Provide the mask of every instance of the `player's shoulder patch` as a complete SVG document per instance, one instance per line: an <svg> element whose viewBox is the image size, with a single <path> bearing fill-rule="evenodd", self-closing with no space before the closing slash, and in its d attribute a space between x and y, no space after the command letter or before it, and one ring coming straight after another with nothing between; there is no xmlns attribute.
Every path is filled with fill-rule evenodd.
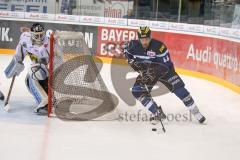
<svg viewBox="0 0 240 160"><path fill-rule="evenodd" d="M163 53L166 49L166 47L163 43L161 44L159 49L160 53Z"/></svg>
<svg viewBox="0 0 240 160"><path fill-rule="evenodd" d="M165 44L162 42L160 42L159 45L159 51L161 54L166 52L167 48Z"/></svg>
<svg viewBox="0 0 240 160"><path fill-rule="evenodd" d="M159 50L160 54L164 53L166 50L167 49L164 43L158 40L154 39L152 39L152 42L151 42L153 46L154 46Z"/></svg>

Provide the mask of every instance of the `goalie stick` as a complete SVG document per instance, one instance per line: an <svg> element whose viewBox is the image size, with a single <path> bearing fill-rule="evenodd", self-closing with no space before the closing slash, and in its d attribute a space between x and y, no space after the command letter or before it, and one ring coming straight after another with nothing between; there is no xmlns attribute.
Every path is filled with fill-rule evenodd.
<svg viewBox="0 0 240 160"><path fill-rule="evenodd" d="M12 78L11 84L9 90L6 101L5 102L3 109L7 112L9 111L10 107L8 104L10 99L10 97L13 87L16 76L15 74Z"/></svg>

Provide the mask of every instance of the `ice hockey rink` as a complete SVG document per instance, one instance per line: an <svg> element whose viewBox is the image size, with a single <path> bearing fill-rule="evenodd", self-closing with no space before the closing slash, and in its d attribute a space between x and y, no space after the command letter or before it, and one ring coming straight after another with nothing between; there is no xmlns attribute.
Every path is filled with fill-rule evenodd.
<svg viewBox="0 0 240 160"><path fill-rule="evenodd" d="M65 121L55 118L49 118L41 116L37 116L33 111L35 104L34 100L28 92L24 82L27 69L18 77L17 76L10 101L11 110L7 113L0 109L0 160L70 160L74 159L91 160L101 159L110 160L154 160L159 159L196 160L211 159L224 160L229 159L233 160L239 158L240 138L240 95L220 85L205 80L187 76L182 77L200 109L207 119L205 125L200 125L193 119L190 121L163 121L167 132L163 133L160 126L157 132L152 132L152 126L149 122L129 121L89 121L85 122L75 121ZM160 97L155 97L156 102L161 104L166 114L179 114L188 113L188 111L181 102L173 94L167 94ZM0 89L6 96L11 81L4 76L3 71L11 59L11 55L0 55ZM118 108L120 113L128 112L137 114L140 109L144 113L144 109L139 103L134 107L129 107L120 98ZM101 74L110 92L116 94L109 75L110 71L109 64L104 64ZM4 106L2 101L0 105ZM28 62L26 61L26 69Z"/></svg>

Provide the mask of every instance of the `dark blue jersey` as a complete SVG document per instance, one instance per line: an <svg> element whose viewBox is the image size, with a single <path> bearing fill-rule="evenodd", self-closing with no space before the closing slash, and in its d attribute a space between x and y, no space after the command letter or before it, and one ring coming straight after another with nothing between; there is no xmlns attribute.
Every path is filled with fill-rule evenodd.
<svg viewBox="0 0 240 160"><path fill-rule="evenodd" d="M125 49L125 54L129 59L129 60L133 59L138 62L145 63L143 62L154 63L158 63L163 64L169 67L173 66L173 64L170 58L170 55L168 50L164 43L163 43L160 41L153 39L151 39L150 43L147 49L144 49L141 44L139 40L131 40L128 45Z"/></svg>

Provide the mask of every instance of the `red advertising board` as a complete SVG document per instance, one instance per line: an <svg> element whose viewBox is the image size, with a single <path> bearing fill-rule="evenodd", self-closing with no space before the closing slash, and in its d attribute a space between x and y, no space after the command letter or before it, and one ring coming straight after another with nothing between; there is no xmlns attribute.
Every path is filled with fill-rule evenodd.
<svg viewBox="0 0 240 160"><path fill-rule="evenodd" d="M199 72L209 74L221 78L239 86L240 86L240 43L227 40L210 37L208 37L176 33L162 32L152 31L152 37L161 41L164 42L170 51L171 57L176 67ZM124 28L98 27L98 38L97 55L107 57L115 57L122 58L120 46L122 42L137 38L136 30L132 29Z"/></svg>
<svg viewBox="0 0 240 160"><path fill-rule="evenodd" d="M99 56L114 57L122 57L121 46L122 43L126 41L128 41L132 39L136 39L137 37L137 35L136 30L132 29L120 28L100 27L98 27L98 43L97 50L96 54Z"/></svg>

